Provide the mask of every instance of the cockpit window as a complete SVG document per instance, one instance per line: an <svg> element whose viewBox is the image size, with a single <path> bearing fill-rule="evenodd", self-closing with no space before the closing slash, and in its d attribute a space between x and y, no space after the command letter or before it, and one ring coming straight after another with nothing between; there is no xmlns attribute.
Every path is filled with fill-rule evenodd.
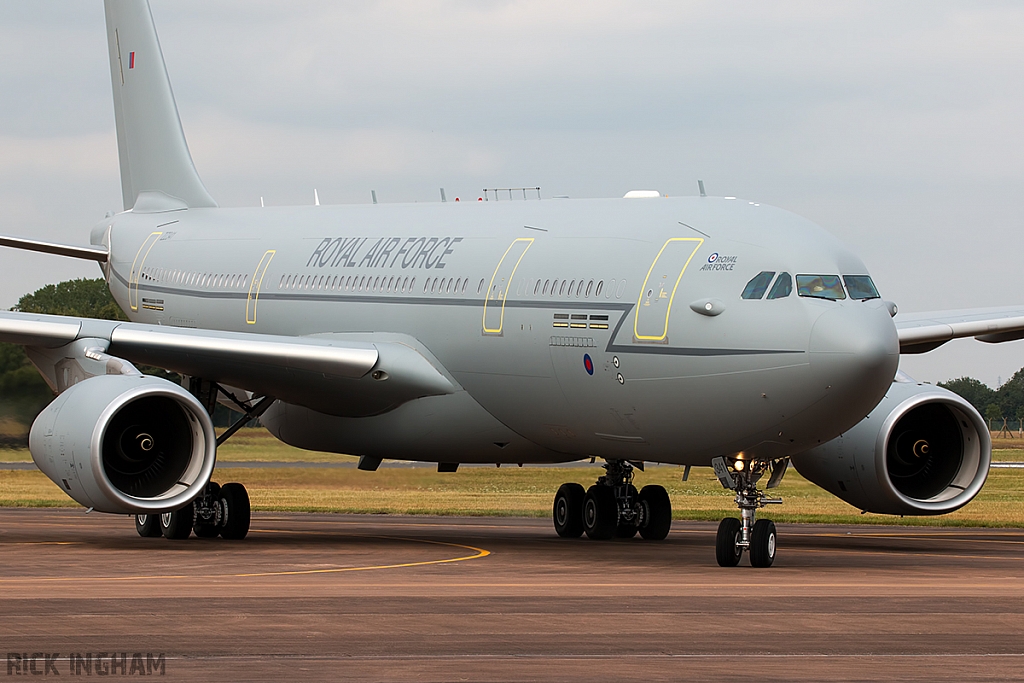
<svg viewBox="0 0 1024 683"><path fill-rule="evenodd" d="M848 275L843 277L847 288L852 299L862 300L881 298L873 282L869 276L860 276Z"/></svg>
<svg viewBox="0 0 1024 683"><path fill-rule="evenodd" d="M748 282L741 295L742 299L761 299L768 287L775 273L770 271L762 271Z"/></svg>
<svg viewBox="0 0 1024 683"><path fill-rule="evenodd" d="M845 300L846 295L839 277L835 275L796 275L798 295L804 297L819 298L833 300Z"/></svg>
<svg viewBox="0 0 1024 683"><path fill-rule="evenodd" d="M788 297L792 291L792 279L789 273L783 271L779 276L772 287L767 297L769 300Z"/></svg>

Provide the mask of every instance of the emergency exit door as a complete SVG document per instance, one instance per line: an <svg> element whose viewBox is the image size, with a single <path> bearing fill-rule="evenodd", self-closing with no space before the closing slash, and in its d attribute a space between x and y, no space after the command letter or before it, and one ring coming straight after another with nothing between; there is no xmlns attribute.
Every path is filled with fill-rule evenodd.
<svg viewBox="0 0 1024 683"><path fill-rule="evenodd" d="M665 242L653 262L641 289L637 304L634 325L634 339L643 342L667 342L669 321L676 293L686 268L703 242L703 238L671 238Z"/></svg>

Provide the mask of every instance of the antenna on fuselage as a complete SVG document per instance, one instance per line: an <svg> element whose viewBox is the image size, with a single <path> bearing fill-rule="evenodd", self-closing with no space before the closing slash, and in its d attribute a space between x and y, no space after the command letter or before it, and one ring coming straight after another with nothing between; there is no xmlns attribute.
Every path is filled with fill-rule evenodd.
<svg viewBox="0 0 1024 683"><path fill-rule="evenodd" d="M379 203L378 202L377 197L375 190L371 190L372 203L375 204Z"/></svg>
<svg viewBox="0 0 1024 683"><path fill-rule="evenodd" d="M261 208L265 208L264 199L264 198L262 195L260 198L261 204Z"/></svg>
<svg viewBox="0 0 1024 683"><path fill-rule="evenodd" d="M440 194L442 203L445 203L446 201L445 191L443 187L441 188L440 189Z"/></svg>
<svg viewBox="0 0 1024 683"><path fill-rule="evenodd" d="M314 205L319 207L320 203L317 190L314 187Z"/></svg>
<svg viewBox="0 0 1024 683"><path fill-rule="evenodd" d="M704 185L703 180L698 180L699 192L700 197L704 197L708 196L706 194Z"/></svg>

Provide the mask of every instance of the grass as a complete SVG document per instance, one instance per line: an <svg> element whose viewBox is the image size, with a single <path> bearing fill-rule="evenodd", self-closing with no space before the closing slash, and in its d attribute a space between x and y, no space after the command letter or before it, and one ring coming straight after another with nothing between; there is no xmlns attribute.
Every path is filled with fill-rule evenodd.
<svg viewBox="0 0 1024 683"><path fill-rule="evenodd" d="M376 472L342 469L283 468L279 469L234 468L215 472L215 481L240 481L249 489L254 509L354 513L507 516L548 517L554 492L562 482L575 481L586 486L595 481L595 468L543 468L539 467L465 468L456 473L438 473L431 468L383 467ZM776 493L785 499L785 505L765 509L764 516L783 522L849 523L1013 527L1024 526L1024 470L993 470L982 493L964 509L941 517L895 517L861 513L790 471ZM676 519L715 520L736 514L731 492L722 489L707 467L694 469L688 482L681 482L682 467L657 466L637 475L636 484L660 483L669 490ZM0 476L0 506L61 507L75 504L39 471L1 471Z"/></svg>

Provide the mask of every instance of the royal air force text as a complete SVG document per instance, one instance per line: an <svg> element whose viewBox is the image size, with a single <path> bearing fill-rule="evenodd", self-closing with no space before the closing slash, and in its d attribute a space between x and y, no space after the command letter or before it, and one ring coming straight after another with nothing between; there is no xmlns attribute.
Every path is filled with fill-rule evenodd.
<svg viewBox="0 0 1024 683"><path fill-rule="evenodd" d="M445 259L454 252L457 244L463 241L463 237L436 237L344 238L325 238L316 246L305 267L326 268L376 268L410 270L415 269L442 269L446 267Z"/></svg>

